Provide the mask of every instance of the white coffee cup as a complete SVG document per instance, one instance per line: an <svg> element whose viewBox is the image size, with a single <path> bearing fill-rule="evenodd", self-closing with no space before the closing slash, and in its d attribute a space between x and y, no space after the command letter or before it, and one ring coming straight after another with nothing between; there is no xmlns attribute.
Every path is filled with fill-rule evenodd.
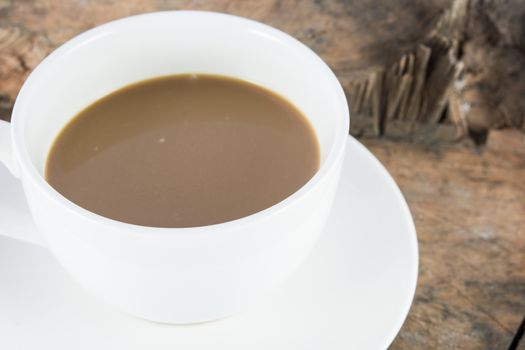
<svg viewBox="0 0 525 350"><path fill-rule="evenodd" d="M11 124L0 121L0 159L21 182L30 211L39 232L16 229L31 226L25 216L0 222L0 233L20 238L24 235L35 235L31 240L43 242L73 279L98 298L130 314L149 320L168 323L194 323L223 318L264 297L271 295L305 258L318 238L331 207L339 178L349 126L349 113L344 93L337 79L325 63L311 50L285 33L253 21L229 15L207 12L177 11L145 14L115 21L90 30L72 39L53 52L34 70L23 86L14 106ZM210 226L187 228L159 228L138 226L115 221L90 212L74 204L54 190L44 179L43 174L47 153L56 135L75 114L99 98L130 83L158 76L191 72L220 74L244 79L266 87L288 98L310 119L319 139L321 150L321 167L311 180L287 199L265 210L237 220Z"/></svg>

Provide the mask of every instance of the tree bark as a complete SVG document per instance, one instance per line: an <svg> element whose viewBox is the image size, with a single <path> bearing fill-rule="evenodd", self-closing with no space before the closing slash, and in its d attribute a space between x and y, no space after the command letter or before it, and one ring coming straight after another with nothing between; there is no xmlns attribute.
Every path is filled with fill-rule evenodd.
<svg viewBox="0 0 525 350"><path fill-rule="evenodd" d="M426 142L453 141L468 135L478 144L485 143L489 130L500 128L514 128L525 131L525 68L525 2L518 0L456 0L427 2L410 1L410 6L402 1L395 2L398 6L391 12L395 18L403 17L395 12L428 13L439 13L438 19L422 39L413 43L414 47L406 52L394 63L386 62L365 77L352 79L346 88L353 117L352 133L363 136L382 136ZM420 15L417 22L430 16ZM390 28L384 26L383 31L388 32Z"/></svg>

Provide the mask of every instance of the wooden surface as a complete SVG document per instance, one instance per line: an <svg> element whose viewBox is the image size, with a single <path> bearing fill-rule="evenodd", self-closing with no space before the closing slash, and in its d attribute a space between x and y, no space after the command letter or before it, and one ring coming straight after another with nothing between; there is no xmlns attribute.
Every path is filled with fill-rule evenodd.
<svg viewBox="0 0 525 350"><path fill-rule="evenodd" d="M405 196L413 214L417 230L420 250L420 270L417 293L408 319L393 345L392 349L504 349L508 347L525 312L525 184L525 136L516 131L491 132L486 149L479 153L466 146L437 146L425 149L409 144L366 139L365 144L380 159L396 180Z"/></svg>
<svg viewBox="0 0 525 350"><path fill-rule="evenodd" d="M498 131L490 133L485 149L476 149L468 142L447 145L422 139L414 143L365 138L361 140L379 158L395 178L408 201L415 219L420 246L420 275L415 300L407 320L391 349L504 349L509 347L525 313L525 135L516 131ZM147 1L29 1L0 0L0 117L8 120L16 93L27 74L52 49L81 31L112 19L146 11L174 9L206 9L242 15L273 25L297 37L315 50L332 66L345 87L366 62L373 65L395 60L425 34L436 15L431 8L423 8L418 15L417 25L407 32L405 23L414 22L409 12L406 18L389 18L390 9L387 5L379 21L391 27L392 38L386 37L379 43L372 41L370 33L374 28L362 28L362 23L346 19L352 12L359 13L360 7L350 8L339 1L235 1L231 0L171 1L167 0ZM391 45L391 39L403 33L401 44ZM409 5L411 0L402 0L398 4ZM383 56L376 53L377 47L382 47ZM516 342L519 349L525 349L525 344ZM358 18L367 16L365 11Z"/></svg>

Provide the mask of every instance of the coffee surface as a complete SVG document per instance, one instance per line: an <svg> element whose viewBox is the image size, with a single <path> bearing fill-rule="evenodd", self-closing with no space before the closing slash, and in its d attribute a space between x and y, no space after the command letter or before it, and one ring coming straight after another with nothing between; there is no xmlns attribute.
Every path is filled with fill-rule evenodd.
<svg viewBox="0 0 525 350"><path fill-rule="evenodd" d="M133 84L116 91L90 105L69 122L57 137L49 153L46 166L46 181L68 199L86 209L109 218L138 225L161 227L186 227L216 224L240 218L265 209L281 201L302 187L318 170L320 159L318 142L314 130L304 116L289 101L264 88L235 78L198 74L161 77Z"/></svg>

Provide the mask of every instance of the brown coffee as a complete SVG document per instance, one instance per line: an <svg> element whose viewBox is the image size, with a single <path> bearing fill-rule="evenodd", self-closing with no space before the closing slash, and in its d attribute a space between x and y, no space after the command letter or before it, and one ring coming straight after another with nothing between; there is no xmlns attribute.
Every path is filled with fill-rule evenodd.
<svg viewBox="0 0 525 350"><path fill-rule="evenodd" d="M199 74L193 74L162 77L133 84L107 95L80 112L59 134L50 151L46 166L46 180L60 193L83 208L112 219L134 224L159 227L185 227L209 225L233 220L255 213L278 203L302 187L318 170L320 159L318 142L314 131L306 118L286 99L262 87L229 77Z"/></svg>

